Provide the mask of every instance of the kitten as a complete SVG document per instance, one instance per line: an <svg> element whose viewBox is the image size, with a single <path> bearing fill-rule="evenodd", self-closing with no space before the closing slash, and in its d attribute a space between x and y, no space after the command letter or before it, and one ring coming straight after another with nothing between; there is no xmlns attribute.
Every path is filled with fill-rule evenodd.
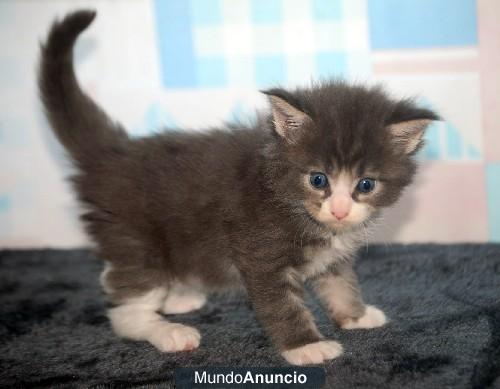
<svg viewBox="0 0 500 389"><path fill-rule="evenodd" d="M95 11L78 11L53 25L41 53L39 87L49 120L58 138L68 151L79 172L72 178L79 200L88 208L83 216L88 232L97 244L97 254L107 263L101 278L103 288L114 306L107 312L114 331L122 337L148 341L162 351L171 352L196 349L200 343L200 334L195 328L167 321L161 314L183 313L203 307L206 293L214 289L243 285L247 291L257 318L283 357L292 364L320 363L342 354L341 344L323 338L303 300L305 280L310 280L331 318L343 329L379 327L387 321L384 313L376 307L364 304L352 266L355 254L379 209L393 204L413 178L417 167L413 157L421 145L425 127L439 117L431 111L419 108L410 100L394 101L378 88L352 87L338 80L292 91L273 89L264 92L269 97L270 111L252 127L228 128L198 133L186 131L165 133L142 138L130 138L119 124L114 122L80 89L73 70L72 49L76 38L94 19Z"/></svg>

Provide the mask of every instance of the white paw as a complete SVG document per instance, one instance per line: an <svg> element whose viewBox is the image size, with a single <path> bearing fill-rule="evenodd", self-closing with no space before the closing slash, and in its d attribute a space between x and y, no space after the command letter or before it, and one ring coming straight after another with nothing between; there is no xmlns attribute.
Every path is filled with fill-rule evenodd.
<svg viewBox="0 0 500 389"><path fill-rule="evenodd" d="M282 352L282 356L290 363L295 365L316 364L322 363L324 361L333 359L341 355L343 351L342 346L338 343L334 341L321 341L313 343L293 349Z"/></svg>
<svg viewBox="0 0 500 389"><path fill-rule="evenodd" d="M384 313L379 309L367 304L365 314L357 320L349 319L344 322L341 326L344 329L366 329L380 327L387 323L387 319Z"/></svg>
<svg viewBox="0 0 500 389"><path fill-rule="evenodd" d="M206 301L206 297L202 294L198 294L180 295L172 294L167 297L162 307L162 312L166 314L178 314L187 313L199 309L204 305Z"/></svg>
<svg viewBox="0 0 500 389"><path fill-rule="evenodd" d="M161 323L151 334L147 340L162 352L168 352L187 351L192 350L198 347L200 343L201 336L198 330L192 327L174 323Z"/></svg>

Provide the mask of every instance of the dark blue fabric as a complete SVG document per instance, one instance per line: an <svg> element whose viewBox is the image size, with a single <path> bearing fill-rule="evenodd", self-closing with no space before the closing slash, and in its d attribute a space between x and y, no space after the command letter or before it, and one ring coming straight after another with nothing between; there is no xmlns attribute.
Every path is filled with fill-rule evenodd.
<svg viewBox="0 0 500 389"><path fill-rule="evenodd" d="M203 333L199 350L174 354L161 354L147 343L123 340L113 335L105 314L106 303L98 285L98 276L103 264L85 250L41 250L37 251L0 251L0 385L7 387L66 387L81 386L120 387L137 386L172 387L173 368L181 366L280 366L285 364L264 335L243 295L213 296L205 307L198 312L178 316L175 320L196 326ZM389 324L381 329L344 331L329 322L315 300L311 299L311 306L315 313L321 330L327 337L341 341L345 351L343 356L325 365L328 387L343 388L365 387L370 388L471 388L500 387L500 245L449 245L374 246L362 250L357 267L366 301L383 309L390 319Z"/></svg>

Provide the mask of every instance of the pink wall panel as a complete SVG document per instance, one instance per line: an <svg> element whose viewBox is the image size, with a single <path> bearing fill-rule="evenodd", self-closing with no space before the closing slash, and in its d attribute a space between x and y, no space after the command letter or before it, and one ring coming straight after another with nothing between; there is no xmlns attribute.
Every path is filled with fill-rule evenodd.
<svg viewBox="0 0 500 389"><path fill-rule="evenodd" d="M485 199L486 195L484 167L482 163L453 163L441 162L428 162L423 164L414 186L407 191L397 205L385 213L384 221L374 236L374 240L389 242L394 241L417 242L442 241L440 242L483 241L488 240L488 227L484 221L489 217Z"/></svg>
<svg viewBox="0 0 500 389"><path fill-rule="evenodd" d="M483 110L482 111L485 152L486 161L500 161L500 30L500 1L494 0L478 0L477 4L478 8L479 48L481 76L481 94Z"/></svg>

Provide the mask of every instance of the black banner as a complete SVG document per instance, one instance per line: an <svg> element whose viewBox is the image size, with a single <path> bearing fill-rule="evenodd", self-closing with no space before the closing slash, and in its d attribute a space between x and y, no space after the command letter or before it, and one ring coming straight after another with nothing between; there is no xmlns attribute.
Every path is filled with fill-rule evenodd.
<svg viewBox="0 0 500 389"><path fill-rule="evenodd" d="M314 389L323 388L325 381L325 372L323 368L315 367L250 367L246 368L242 367L215 367L211 368L207 367L200 367L198 368L179 368L174 370L174 377L176 388L183 389L245 388L246 389L276 389L280 388L287 389Z"/></svg>

